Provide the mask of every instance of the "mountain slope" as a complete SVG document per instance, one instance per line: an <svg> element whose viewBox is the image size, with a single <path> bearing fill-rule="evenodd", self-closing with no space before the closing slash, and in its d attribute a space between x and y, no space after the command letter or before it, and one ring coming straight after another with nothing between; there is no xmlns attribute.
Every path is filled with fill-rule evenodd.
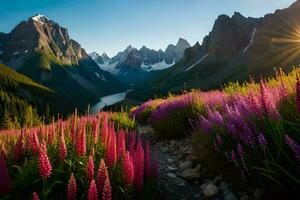
<svg viewBox="0 0 300 200"><path fill-rule="evenodd" d="M6 116L19 123L22 123L21 119L22 119L25 112L29 107L36 108L39 114L45 114L47 108L50 115L50 111L54 112L58 112L64 106L68 107L68 105L63 105L57 100L55 96L55 92L46 87L39 84L33 81L29 78L23 75L18 73L10 68L1 64L0 65L0 119L3 119L5 114Z"/></svg>
<svg viewBox="0 0 300 200"><path fill-rule="evenodd" d="M136 90L136 94L131 94L137 98L143 98L148 92L150 97L154 94L165 93L170 90L175 91L197 87L205 90L214 88L218 88L223 84L230 81L243 81L249 79L249 75L252 75L254 79L260 79L261 76L268 76L274 74L274 67L282 67L284 71L290 71L293 66L298 66L300 62L300 52L299 47L300 36L299 32L300 22L300 1L298 0L288 8L281 10L277 10L275 13L266 15L262 18L247 18L236 12L232 17L224 15L219 16L215 23L211 32L203 40L202 44L197 43L193 47L186 49L184 56L178 63L170 68L163 71L160 76L154 78L146 82L143 88ZM149 88L146 92L144 88Z"/></svg>
<svg viewBox="0 0 300 200"><path fill-rule="evenodd" d="M36 15L27 21L23 21L18 25L8 34L0 34L0 40L1 46L0 63L3 63L38 82L51 88L67 102L71 103L73 108L84 106L91 102L97 101L99 97L104 95L122 90L123 88L117 80L107 72L101 70L89 55L82 49L80 44L70 38L67 30L55 22L42 15Z"/></svg>

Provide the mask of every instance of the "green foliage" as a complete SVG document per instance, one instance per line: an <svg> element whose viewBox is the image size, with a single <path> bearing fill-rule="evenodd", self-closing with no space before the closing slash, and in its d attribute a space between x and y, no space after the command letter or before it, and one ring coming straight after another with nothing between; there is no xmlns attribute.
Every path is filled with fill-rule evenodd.
<svg viewBox="0 0 300 200"><path fill-rule="evenodd" d="M9 68L5 66L0 64L0 80L1 78L0 87L0 120L1 118L0 128L9 129L13 129L18 128L25 125L31 127L40 123L40 119L39 115L48 109L46 118L50 117L51 118L50 114L52 111L50 104L52 105L53 97L53 91L48 88L34 82L26 76L20 74Z"/></svg>
<svg viewBox="0 0 300 200"><path fill-rule="evenodd" d="M111 117L113 121L114 121L116 126L123 129L134 130L132 129L136 128L136 121L133 119L129 118L128 114L124 112L119 112L117 113L113 113Z"/></svg>

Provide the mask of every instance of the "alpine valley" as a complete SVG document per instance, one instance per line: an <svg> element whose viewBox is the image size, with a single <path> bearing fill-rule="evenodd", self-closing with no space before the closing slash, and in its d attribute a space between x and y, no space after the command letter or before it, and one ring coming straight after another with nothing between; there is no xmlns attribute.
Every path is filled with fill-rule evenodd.
<svg viewBox="0 0 300 200"><path fill-rule="evenodd" d="M6 32L0 34L0 200L162 200L300 200L300 0L272 0L267 1L241 0L165 0L74 1L42 0L2 0L0 8L0 28ZM257 17L248 17L238 12L234 12L233 8L240 9ZM69 25L70 32L58 23ZM220 11L231 15L219 15ZM37 11L47 13L34 15Z"/></svg>

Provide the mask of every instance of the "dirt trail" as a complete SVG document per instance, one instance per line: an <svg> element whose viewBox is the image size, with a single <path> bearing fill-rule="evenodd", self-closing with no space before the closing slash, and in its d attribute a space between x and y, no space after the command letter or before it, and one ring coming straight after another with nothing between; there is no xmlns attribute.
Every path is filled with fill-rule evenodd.
<svg viewBox="0 0 300 200"><path fill-rule="evenodd" d="M151 148L153 152L157 152L158 160L158 170L160 190L162 195L164 199L169 200L196 200L202 199L200 194L201 190L200 186L198 182L189 182L181 177L182 170L180 170L179 165L184 162L185 158L183 157L187 157L190 152L190 148L187 147L182 144L178 147L178 151L173 151L174 149L169 147L176 146L175 142L170 142L171 144L160 142L155 141L151 140L151 134L153 134L153 130L150 126L146 125L139 125L138 128L139 133L140 133L146 137L150 137L151 142L152 141ZM181 152L180 148L184 149Z"/></svg>

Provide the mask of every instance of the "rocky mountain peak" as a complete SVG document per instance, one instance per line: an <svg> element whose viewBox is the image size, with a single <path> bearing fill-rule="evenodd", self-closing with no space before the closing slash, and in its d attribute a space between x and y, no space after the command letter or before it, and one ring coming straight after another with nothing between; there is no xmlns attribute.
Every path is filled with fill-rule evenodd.
<svg viewBox="0 0 300 200"><path fill-rule="evenodd" d="M69 37L68 29L62 27L57 23L49 19L43 15L38 14L19 24L7 35L2 43L4 43L5 49L5 54L6 60L10 60L8 65L18 70L22 61L36 54L43 56L43 60L46 61L46 65L43 67L49 69L50 63L54 63L68 65L77 65L80 60L89 58L84 49L82 49L80 44ZM15 56L16 52L18 52L18 56L16 59Z"/></svg>
<svg viewBox="0 0 300 200"><path fill-rule="evenodd" d="M130 51L134 49L135 48L131 45L130 45L126 47L125 52L129 53Z"/></svg>
<svg viewBox="0 0 300 200"><path fill-rule="evenodd" d="M176 56L179 58L181 58L184 54L185 49L189 48L190 47L192 46L187 42L188 41L182 38L179 38L179 39L176 45L175 52Z"/></svg>
<svg viewBox="0 0 300 200"><path fill-rule="evenodd" d="M188 48L192 46L188 43L188 41L182 38L179 38L179 39L176 45L177 48Z"/></svg>

